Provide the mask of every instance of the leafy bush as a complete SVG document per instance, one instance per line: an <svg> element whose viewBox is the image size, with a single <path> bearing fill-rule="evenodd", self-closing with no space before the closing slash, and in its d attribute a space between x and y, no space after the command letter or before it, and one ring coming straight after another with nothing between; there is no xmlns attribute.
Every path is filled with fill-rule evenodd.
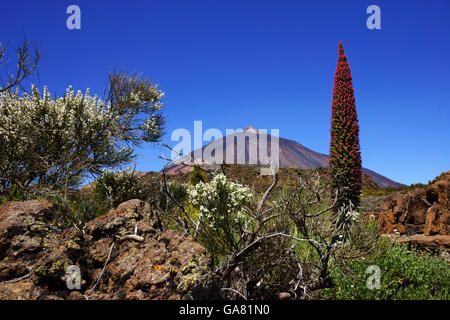
<svg viewBox="0 0 450 320"><path fill-rule="evenodd" d="M55 220L56 224L64 228L68 227L72 227L75 225L81 227L87 222L102 214L106 212L105 208L98 207L96 203L89 200L76 197L67 198L61 194L51 199L52 203L53 203L54 215L53 219Z"/></svg>
<svg viewBox="0 0 450 320"><path fill-rule="evenodd" d="M195 185L188 186L187 191L188 197L186 202L198 210L197 220L199 225L200 235L200 240L213 255L223 255L228 254L236 248L237 234L240 225L243 225L243 221L245 213L244 209L245 205L249 202L252 195L249 188L236 183L231 182L222 174L218 174L210 183L199 182Z"/></svg>
<svg viewBox="0 0 450 320"><path fill-rule="evenodd" d="M224 174L217 174L210 183L199 182L195 185L187 185L187 197L184 203L178 201L179 214L173 220L179 228L191 233L195 238L206 247L213 260L211 266L215 275L208 280L223 289L224 298L269 299L275 297L282 292L290 294L292 298L310 299L314 291L331 286L328 267L330 262L357 258L369 255L373 252L378 240L379 234L376 228L367 228L367 224L353 208L341 208L336 215L331 210L337 202L329 197L327 178L317 172L301 171L292 178L296 180L288 190L275 194L275 200L268 195L274 191L278 181L278 175L274 174L272 183L263 194L253 195L248 187L229 181ZM168 195L171 200L176 197Z"/></svg>
<svg viewBox="0 0 450 320"><path fill-rule="evenodd" d="M88 175L98 175L102 169L122 166L134 158L132 146L144 142L155 142L162 136L163 117L160 113L162 106L161 100L163 93L151 82L138 76L128 76L120 72L111 74L109 87L106 91L108 98L104 101L95 96L91 96L88 89L84 95L79 90L76 94L70 86L63 97L54 98L45 86L42 95L34 85L30 94L26 93L21 95L17 92L0 93L0 186L0 193L16 184L24 193L34 193L47 194L51 191L58 193L60 189L75 186L79 179Z"/></svg>
<svg viewBox="0 0 450 320"><path fill-rule="evenodd" d="M330 289L325 289L320 292L323 298L336 299L377 299L381 300L398 299L418 300L427 299L437 299L448 300L450 296L450 269L448 263L441 258L428 255L413 249L409 251L408 246L389 242L386 238L380 245L377 253L373 258L349 260L343 265L332 265L331 274L335 287ZM371 275L365 272L370 265L377 265L381 270L381 289L369 289L366 285L366 280Z"/></svg>
<svg viewBox="0 0 450 320"><path fill-rule="evenodd" d="M200 168L196 166L190 175L190 179L189 180L190 184L195 185L200 182L208 182L208 180L205 171L204 171Z"/></svg>
<svg viewBox="0 0 450 320"><path fill-rule="evenodd" d="M137 199L146 200L149 194L148 187L143 183L143 179L137 175L135 171L128 168L126 170L120 171L105 170L99 178L94 183L93 195L97 202L106 204L109 209L117 206L121 203L133 199Z"/></svg>
<svg viewBox="0 0 450 320"><path fill-rule="evenodd" d="M15 183L10 189L5 191L3 194L0 192L0 205L9 201L22 201L24 197L23 198L23 194L19 189Z"/></svg>

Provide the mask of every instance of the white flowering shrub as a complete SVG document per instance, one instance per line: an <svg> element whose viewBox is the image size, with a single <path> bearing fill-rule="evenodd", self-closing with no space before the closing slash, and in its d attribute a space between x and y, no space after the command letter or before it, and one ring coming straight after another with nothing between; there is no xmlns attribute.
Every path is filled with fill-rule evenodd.
<svg viewBox="0 0 450 320"><path fill-rule="evenodd" d="M245 207L249 202L252 196L249 188L236 183L230 182L222 173L213 178L212 182L206 183L201 181L194 185L187 186L187 202L198 210L198 214L197 219L199 223L200 237L203 243L211 253L219 255L228 253L235 248L238 237L238 233L246 216Z"/></svg>
<svg viewBox="0 0 450 320"><path fill-rule="evenodd" d="M142 177L129 167L125 170L119 171L105 170L99 178L94 183L94 189L93 189L95 197L99 202L107 203L110 208L118 206L121 203L133 199L138 199L145 200L148 195L148 189L143 182Z"/></svg>
<svg viewBox="0 0 450 320"><path fill-rule="evenodd" d="M59 98L53 97L45 86L42 94L34 85L30 94L21 95L17 92L0 93L0 195L15 186L27 192L45 187L47 192L56 188L72 186L87 174L98 175L103 169L122 166L133 159L133 146L143 142L157 141L162 135L163 116L159 113L162 107L160 100L163 95L156 86L135 76L128 78L120 72L119 77L114 78L115 74L111 76L109 93L105 101L90 95L89 88L84 94L68 88L65 95Z"/></svg>
<svg viewBox="0 0 450 320"><path fill-rule="evenodd" d="M201 285L207 287L222 288L220 298L227 299L273 299L281 298L281 293L291 299L311 299L316 291L332 287L335 279L330 277L331 267L344 265L345 261L368 258L374 253L378 244L379 234L377 228L372 228L353 206L341 208L337 214L332 210L337 203L337 197L332 200L328 191L329 179L327 173L314 170L301 170L292 174L295 183L270 195L279 182L278 175L274 174L272 183L265 192L253 195L247 187L230 181L221 173L208 182L191 179L195 184L186 185L186 197L177 197L164 175L167 198L173 202L174 215L170 216L164 210L152 205L170 222L166 226L173 226L190 234L207 249L211 259L211 276L201 280Z"/></svg>

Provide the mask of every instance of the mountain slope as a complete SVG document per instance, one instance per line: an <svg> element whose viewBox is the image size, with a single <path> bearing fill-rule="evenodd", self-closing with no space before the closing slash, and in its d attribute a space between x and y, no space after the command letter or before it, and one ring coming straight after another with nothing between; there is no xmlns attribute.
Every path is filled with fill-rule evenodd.
<svg viewBox="0 0 450 320"><path fill-rule="evenodd" d="M212 158L216 155L216 150L223 150L223 163L231 163L226 160L227 155L235 154L232 163L237 163L238 158L245 159L245 164L256 164L251 161L252 157L257 157L257 163L260 163L260 159L255 155L258 155L260 150L258 140L260 132L252 126L250 126L241 131L216 140L202 147L202 150L205 154L203 158L195 158L196 163L208 163L206 154L211 154ZM280 167L288 167L293 166L301 168L307 168L328 167L328 155L316 152L308 148L293 140L286 139L279 137L279 161ZM395 187L401 186L402 184L391 180L369 169L363 168L362 172L370 176L379 186L384 187L390 186ZM175 173L190 171L191 167L183 163L189 163L189 157L196 155L196 151L192 151L190 155L171 165L167 169L167 174L177 174ZM267 133L267 154L270 154L271 146L271 136ZM245 140L245 148L238 148L239 142L244 143ZM226 143L226 141L233 141L233 143Z"/></svg>

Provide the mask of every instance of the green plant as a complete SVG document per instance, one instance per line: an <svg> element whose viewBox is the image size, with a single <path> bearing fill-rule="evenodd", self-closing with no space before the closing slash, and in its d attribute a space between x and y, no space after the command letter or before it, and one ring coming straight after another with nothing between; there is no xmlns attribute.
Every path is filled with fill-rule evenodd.
<svg viewBox="0 0 450 320"><path fill-rule="evenodd" d="M405 192L411 191L415 189L424 189L428 187L431 183L429 182L428 184L424 184L420 183L402 186L396 187L389 186L384 189L386 193Z"/></svg>
<svg viewBox="0 0 450 320"><path fill-rule="evenodd" d="M33 85L30 93L21 94L17 91L0 93L0 189L6 189L15 184L26 194L47 194L58 191L63 188L73 187L80 179L90 175L97 176L106 168L116 168L128 163L134 158L133 146L141 143L158 141L162 137L164 118L161 113L163 92L159 90L158 86L138 75L127 75L121 72L115 72L110 75L106 99L102 100L95 96L91 96L88 89L84 94L69 87L63 97L53 97L45 86L42 93Z"/></svg>
<svg viewBox="0 0 450 320"><path fill-rule="evenodd" d="M204 183L208 182L208 179L206 174L205 171L200 168L196 166L195 166L191 174L190 175L190 181L189 179L190 184L195 185L199 183L200 182L204 182Z"/></svg>
<svg viewBox="0 0 450 320"><path fill-rule="evenodd" d="M249 189L230 181L222 174L217 175L211 182L188 186L188 197L180 211L188 218L189 229L207 249L213 259L212 266L222 288L233 289L224 296L231 298L243 297L250 299L273 298L281 292L289 293L292 298L310 299L315 291L332 286L329 267L332 261L341 261L369 256L375 249L379 236L378 229L368 226L372 222L365 222L352 207L342 207L337 214L331 212L337 199L330 199L327 188L329 182L317 172L309 171L300 171L296 177L296 183L273 199L269 199L269 193L275 188L279 177L274 173L272 185L261 195L250 194ZM193 207L196 211L190 210L189 206Z"/></svg>
<svg viewBox="0 0 450 320"><path fill-rule="evenodd" d="M115 207L121 203L131 199L138 199L145 200L149 195L149 189L147 185L143 183L143 179L134 171L129 168L122 171L105 170L99 178L94 182L93 195L97 202L101 203L104 202L109 209Z"/></svg>
<svg viewBox="0 0 450 320"><path fill-rule="evenodd" d="M85 223L106 212L103 208L96 206L96 204L91 201L74 197L71 199L67 198L60 194L51 199L53 204L54 214L53 218L57 224L63 227L73 227L74 225L81 226Z"/></svg>
<svg viewBox="0 0 450 320"><path fill-rule="evenodd" d="M245 213L245 205L249 203L251 196L250 189L239 184L231 182L222 174L218 174L210 183L199 182L195 185L188 186L187 191L187 203L198 210L197 219L197 224L199 232L199 239L214 257L220 258L229 254L237 248L239 226L243 224Z"/></svg>
<svg viewBox="0 0 450 320"><path fill-rule="evenodd" d="M447 261L439 257L431 256L413 249L409 249L407 245L392 243L385 238L380 244L376 254L370 258L349 260L342 264L332 264L331 274L334 284L333 288L323 290L318 294L327 299L366 299L389 300L399 299L416 300L426 300L433 299L448 300L450 296L450 269ZM367 269L371 264L379 267L381 271L381 289L370 289L365 285L370 274L366 273Z"/></svg>
<svg viewBox="0 0 450 320"><path fill-rule="evenodd" d="M7 203L5 202L12 201L22 201L24 197L23 194L19 189L15 183L10 189L10 190L5 191L4 194L1 194L0 192L0 204Z"/></svg>

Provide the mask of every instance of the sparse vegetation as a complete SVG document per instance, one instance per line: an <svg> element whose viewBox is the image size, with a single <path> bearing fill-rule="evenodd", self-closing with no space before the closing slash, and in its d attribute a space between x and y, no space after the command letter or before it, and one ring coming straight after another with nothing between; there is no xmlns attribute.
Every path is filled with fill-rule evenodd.
<svg viewBox="0 0 450 320"><path fill-rule="evenodd" d="M377 252L371 257L346 261L344 265L334 265L331 269L331 276L335 284L334 288L326 289L319 293L324 299L357 299L398 300L396 299L419 300L437 299L446 300L450 299L450 270L448 262L439 257L432 256L400 244L393 243L384 238L377 247ZM375 265L381 268L381 289L370 289L365 285L370 274L366 273L367 269L371 265Z"/></svg>
<svg viewBox="0 0 450 320"><path fill-rule="evenodd" d="M149 195L149 188L144 184L141 176L129 167L125 170L119 171L105 170L102 174L93 184L92 197L99 203L103 203L109 208L115 207L121 203L131 199L135 199L146 200Z"/></svg>
<svg viewBox="0 0 450 320"><path fill-rule="evenodd" d="M69 228L74 226L78 226L82 227L87 222L102 214L106 213L106 207L100 206L90 199L84 199L74 196L68 198L60 194L51 199L54 209L54 215L53 219L55 224L62 228Z"/></svg>
<svg viewBox="0 0 450 320"><path fill-rule="evenodd" d="M238 184L231 182L221 173L209 172L213 177L209 183L200 182L187 188L188 197L184 203L178 200L179 215L175 221L178 228L188 232L207 248L213 259L213 272L220 280L218 285L224 290L223 294L229 298L246 298L250 299L273 298L284 292L288 292L292 298L311 298L318 289L334 286L328 270L331 262L366 256L373 252L379 237L378 232L364 227L365 223L352 207L340 208L338 216L331 212L337 202L328 196L329 181L325 175L313 170L304 170L292 175L289 189L281 189L269 198L269 194L274 191L278 181L278 175L274 174L272 183L264 193L256 193ZM170 189L165 189L169 199L175 199Z"/></svg>
<svg viewBox="0 0 450 320"><path fill-rule="evenodd" d="M32 207L39 213L31 221L39 226L38 233L23 225L22 211L14 221L17 229L28 235L11 241L16 234L8 233L8 241L0 241L0 249L14 255L14 250L24 244L31 256L44 253L45 230L54 229L52 245L58 244L59 236L63 234L70 250L57 250L55 260L50 263L59 274L80 255L86 253L82 247L98 240L89 231L102 237L101 252L90 252L85 262L99 268L98 279L89 292L95 290L118 242L131 241L137 246L121 247L123 255L128 249L140 260L140 245L151 251L150 238L159 249L140 268L160 271L162 264L151 266L170 245L171 239L159 238L159 232L177 236L185 245L171 252L172 266L164 278L154 272L157 290L174 278L186 275L179 287L173 288L187 294L195 287L216 288L221 299L449 299L450 270L448 261L390 241L379 234L377 222L363 216L361 208L372 206L378 199L387 195L427 187L423 184L381 189L367 176L361 177L361 159L359 147L359 128L349 67L341 43L333 93L331 139L329 168L303 169L292 167L272 171L273 176L260 176L260 166L224 165L215 170L195 166L191 172L168 176L166 172L138 173L131 169L113 171L130 163L135 157L132 147L142 143L159 141L163 133L164 117L161 113L163 94L155 84L139 75L128 75L120 71L111 73L104 99L69 88L63 97L53 97L45 86L42 93L33 85L30 93L23 92L21 83L36 70L40 52L30 50L31 43L26 41L18 50L18 74L0 85L0 203L38 198L50 200L54 206L46 202L19 209L26 211ZM143 200L129 202L122 212L113 211L107 218L117 214L107 227L97 225L84 227L86 223L131 199ZM179 263L177 253L186 254L186 247L195 245L205 267L194 272L190 268L201 263L187 260ZM366 284L367 266L375 265L382 270L381 289L369 289ZM23 276L33 273L46 285L48 268L45 264ZM139 298L153 280L143 278L132 297ZM90 185L77 189L86 176L97 178ZM116 285L110 272L111 295L116 295ZM121 271L121 284L126 282L128 271ZM0 46L0 63L7 48ZM82 270L91 277L95 270ZM124 255L124 260L134 263L130 256ZM92 222L103 224L103 217ZM363 183L371 187L365 190Z"/></svg>
<svg viewBox="0 0 450 320"><path fill-rule="evenodd" d="M385 188L381 189L366 189L362 190L363 195L368 196L379 196L388 195L396 193L405 193L411 191L415 189L424 189L428 187L431 183L429 180L428 184L417 183L415 184L401 186L397 187L393 187L389 186Z"/></svg>

